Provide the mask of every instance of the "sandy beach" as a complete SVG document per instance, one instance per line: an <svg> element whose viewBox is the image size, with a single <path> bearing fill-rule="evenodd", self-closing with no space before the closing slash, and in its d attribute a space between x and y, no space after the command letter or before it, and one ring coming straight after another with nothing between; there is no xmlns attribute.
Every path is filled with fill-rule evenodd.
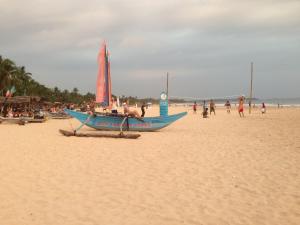
<svg viewBox="0 0 300 225"><path fill-rule="evenodd" d="M188 111L188 115L170 126L157 132L142 133L138 140L65 137L59 134L58 129L70 129L79 125L75 119L63 120L51 120L41 124L28 124L24 126L4 124L0 124L0 175L0 225L52 225L56 224L71 225L175 225L180 224L203 225L300 225L300 108L268 109L267 114L263 115L256 108L250 116L246 110L245 118L240 118L235 109L228 115L224 109L217 108L216 115L204 120L199 113L193 114L190 108L178 107L170 107L170 113ZM147 111L147 115L158 115L158 108L154 107ZM89 128L82 128L86 132L95 132Z"/></svg>

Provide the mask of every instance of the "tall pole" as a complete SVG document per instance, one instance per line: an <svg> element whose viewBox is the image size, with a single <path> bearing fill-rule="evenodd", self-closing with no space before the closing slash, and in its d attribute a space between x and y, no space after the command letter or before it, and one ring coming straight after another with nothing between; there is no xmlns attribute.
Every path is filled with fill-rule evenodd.
<svg viewBox="0 0 300 225"><path fill-rule="evenodd" d="M251 114L252 103L252 99L253 95L252 97L253 93L253 62L251 62L251 80L250 89L250 93L249 108L249 114Z"/></svg>
<svg viewBox="0 0 300 225"><path fill-rule="evenodd" d="M169 99L169 94L168 96L169 90L169 74L167 71L167 90L166 88L167 99Z"/></svg>

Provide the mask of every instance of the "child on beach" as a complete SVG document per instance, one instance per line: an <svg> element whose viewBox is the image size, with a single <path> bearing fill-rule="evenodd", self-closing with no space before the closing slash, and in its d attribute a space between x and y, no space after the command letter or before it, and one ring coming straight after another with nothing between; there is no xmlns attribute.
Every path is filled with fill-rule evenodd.
<svg viewBox="0 0 300 225"><path fill-rule="evenodd" d="M240 97L239 102L238 110L240 117L244 117L244 97L242 97L244 96Z"/></svg>
<svg viewBox="0 0 300 225"><path fill-rule="evenodd" d="M202 114L203 118L208 118L208 108L206 107L206 103L204 100L203 105L203 110Z"/></svg>
<svg viewBox="0 0 300 225"><path fill-rule="evenodd" d="M225 104L226 110L227 108L227 113L230 113L231 107L231 105L228 99L227 102Z"/></svg>

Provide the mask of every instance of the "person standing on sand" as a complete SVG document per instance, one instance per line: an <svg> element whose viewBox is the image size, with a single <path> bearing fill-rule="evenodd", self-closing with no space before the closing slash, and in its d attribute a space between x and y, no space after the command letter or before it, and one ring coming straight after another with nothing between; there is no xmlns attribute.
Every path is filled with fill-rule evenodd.
<svg viewBox="0 0 300 225"><path fill-rule="evenodd" d="M142 114L141 117L144 117L145 115L145 108L147 108L147 105L144 101L141 107Z"/></svg>
<svg viewBox="0 0 300 225"><path fill-rule="evenodd" d="M225 104L226 110L227 108L227 113L230 113L231 107L231 105L228 99L227 102Z"/></svg>
<svg viewBox="0 0 300 225"><path fill-rule="evenodd" d="M215 104L213 100L210 100L210 116L213 111L214 113L214 115L216 115L215 110Z"/></svg>
<svg viewBox="0 0 300 225"><path fill-rule="evenodd" d="M116 102L114 98L112 98L112 104L111 113L116 114L118 113L117 109L117 105Z"/></svg>
<svg viewBox="0 0 300 225"><path fill-rule="evenodd" d="M263 101L261 110L262 114L265 114L266 112L266 107L264 102Z"/></svg>
<svg viewBox="0 0 300 225"><path fill-rule="evenodd" d="M195 101L193 105L193 109L194 115L196 113L197 109L197 103Z"/></svg>
<svg viewBox="0 0 300 225"><path fill-rule="evenodd" d="M240 97L239 102L238 110L240 117L244 117L244 97L242 97L244 96Z"/></svg>

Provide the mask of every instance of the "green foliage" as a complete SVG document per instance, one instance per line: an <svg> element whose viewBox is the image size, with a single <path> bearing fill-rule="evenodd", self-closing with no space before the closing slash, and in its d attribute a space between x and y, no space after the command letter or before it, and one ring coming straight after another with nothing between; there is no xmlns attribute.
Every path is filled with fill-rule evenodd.
<svg viewBox="0 0 300 225"><path fill-rule="evenodd" d="M74 88L71 92L67 90L61 91L57 86L52 89L47 87L39 83L33 79L31 73L26 72L25 66L18 67L13 61L9 59L5 59L0 55L0 95L5 95L6 91L12 89L10 88L15 87L16 91L14 94L16 96L40 96L43 100L52 102L73 103L79 104L83 102L87 102L95 100L95 95L90 93L84 95L80 94L78 88Z"/></svg>
<svg viewBox="0 0 300 225"><path fill-rule="evenodd" d="M0 95L4 95L7 90L11 90L12 87L15 87L16 91L13 96L39 96L45 101L54 102L71 103L80 104L84 102L89 102L95 100L95 95L89 92L84 95L80 94L78 88L74 87L72 91L66 90L61 90L57 87L49 88L39 83L32 78L32 74L27 72L24 66L17 66L13 61L9 59L5 59L0 55ZM144 102L158 103L157 99L150 98L140 99L131 96L127 97L123 95L119 98L121 103L128 99L131 104L136 104L140 105ZM113 95L114 99L117 97Z"/></svg>

